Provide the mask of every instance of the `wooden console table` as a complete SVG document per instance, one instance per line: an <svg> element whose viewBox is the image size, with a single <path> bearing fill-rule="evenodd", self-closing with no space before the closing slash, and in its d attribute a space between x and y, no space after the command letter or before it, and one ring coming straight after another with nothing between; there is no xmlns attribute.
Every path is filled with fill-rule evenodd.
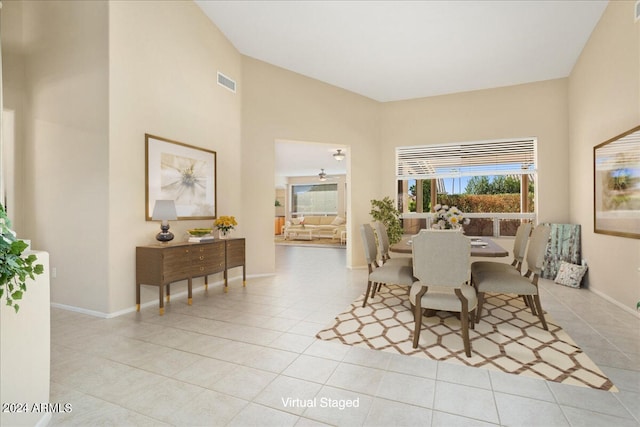
<svg viewBox="0 0 640 427"><path fill-rule="evenodd" d="M208 286L208 275L224 272L224 279L225 293L228 289L228 269L243 266L243 286L246 286L245 243L245 238L231 238L229 239L216 239L209 242L193 243L187 242L149 245L136 247L136 310L140 311L140 285L158 286L159 290L159 309L160 315L164 315L164 296L166 288L166 301L170 302L170 283L186 279L188 283L188 304L192 305L192 278L205 276L205 290Z"/></svg>

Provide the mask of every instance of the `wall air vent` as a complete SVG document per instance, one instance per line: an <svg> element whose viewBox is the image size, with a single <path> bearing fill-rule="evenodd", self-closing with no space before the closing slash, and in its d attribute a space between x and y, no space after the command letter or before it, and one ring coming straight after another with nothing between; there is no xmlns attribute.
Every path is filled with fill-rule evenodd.
<svg viewBox="0 0 640 427"><path fill-rule="evenodd" d="M230 78L218 71L217 74L217 83L222 86L235 93L236 93L236 82Z"/></svg>

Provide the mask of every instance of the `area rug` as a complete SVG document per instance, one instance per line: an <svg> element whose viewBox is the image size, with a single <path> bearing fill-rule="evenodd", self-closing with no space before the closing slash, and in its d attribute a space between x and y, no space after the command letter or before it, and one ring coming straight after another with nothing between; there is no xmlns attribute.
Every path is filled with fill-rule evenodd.
<svg viewBox="0 0 640 427"><path fill-rule="evenodd" d="M399 354L494 370L562 383L616 392L617 388L596 365L549 315L545 316L549 330L543 330L538 320L517 296L498 294L491 295L485 300L482 319L470 333L472 357L465 356L460 330L460 321L455 313L437 312L434 316L424 317L418 348L414 350L412 343L414 324L406 287L386 286L362 307L362 295L345 312L337 316L333 324L317 333L317 338Z"/></svg>
<svg viewBox="0 0 640 427"><path fill-rule="evenodd" d="M346 248L346 245L341 243L339 239L321 238L315 238L312 240L286 240L281 236L276 236L274 241L276 245L297 246L317 247L321 247Z"/></svg>

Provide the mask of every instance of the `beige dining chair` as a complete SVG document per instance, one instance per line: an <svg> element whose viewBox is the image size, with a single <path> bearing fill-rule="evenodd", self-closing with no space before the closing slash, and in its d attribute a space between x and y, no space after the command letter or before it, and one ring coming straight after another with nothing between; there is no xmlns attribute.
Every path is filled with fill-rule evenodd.
<svg viewBox="0 0 640 427"><path fill-rule="evenodd" d="M364 297L362 307L366 306L369 295L373 298L379 284L393 284L410 287L415 280L413 276L413 271L410 265L402 265L384 264L380 265L377 263L378 255L376 240L373 228L370 224L362 224L360 228L365 257L368 265L368 279L367 290Z"/></svg>
<svg viewBox="0 0 640 427"><path fill-rule="evenodd" d="M548 330L539 296L538 280L543 264L550 233L550 225L538 225L533 231L529 240L529 245L526 258L528 272L523 276L507 271L493 271L489 270L472 274L472 281L478 293L478 310L476 318L476 322L480 321L482 308L485 298L485 292L493 293L516 294L525 297L527 303L533 314L537 315L545 330Z"/></svg>
<svg viewBox="0 0 640 427"><path fill-rule="evenodd" d="M493 261L476 261L471 264L471 272L472 276L484 271L509 271L515 273L521 274L523 261L525 256L527 245L532 226L528 223L521 223L517 230L514 242L513 251L513 260L511 264Z"/></svg>
<svg viewBox="0 0 640 427"><path fill-rule="evenodd" d="M382 264L407 265L412 265L412 257L398 257L392 258L390 255L390 244L386 226L380 221L375 221L372 223L377 239L378 251Z"/></svg>
<svg viewBox="0 0 640 427"><path fill-rule="evenodd" d="M414 314L415 327L413 341L413 349L418 347L422 323L422 318L426 309L442 311L460 312L461 332L466 356L471 358L471 346L469 336L469 327L474 328L474 314L477 304L477 297L475 289L468 284L470 263L470 240L461 233L441 230L421 230L419 234L412 237L413 255L413 273L417 280L410 289L410 300Z"/></svg>

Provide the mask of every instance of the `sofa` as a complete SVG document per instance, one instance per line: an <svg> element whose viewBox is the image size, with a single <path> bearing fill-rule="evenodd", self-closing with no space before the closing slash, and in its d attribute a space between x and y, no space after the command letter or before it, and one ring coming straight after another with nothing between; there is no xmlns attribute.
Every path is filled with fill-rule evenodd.
<svg viewBox="0 0 640 427"><path fill-rule="evenodd" d="M285 222L284 231L284 238L289 239L298 232L305 231L305 234L310 235L314 238L321 238L341 239L341 231L346 231L346 221L343 217L334 215L327 215L325 216L308 216L293 218Z"/></svg>

